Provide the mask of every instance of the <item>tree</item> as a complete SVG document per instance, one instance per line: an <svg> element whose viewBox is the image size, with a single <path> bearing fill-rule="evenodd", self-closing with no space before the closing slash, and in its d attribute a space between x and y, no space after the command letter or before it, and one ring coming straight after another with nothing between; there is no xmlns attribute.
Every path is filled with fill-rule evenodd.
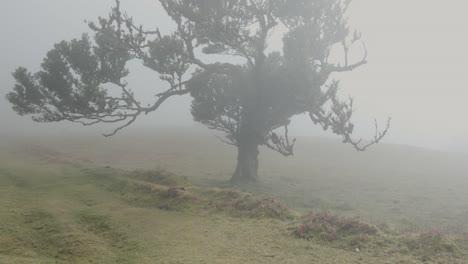
<svg viewBox="0 0 468 264"><path fill-rule="evenodd" d="M13 73L17 83L7 97L19 115L32 115L33 121L44 122L72 121L88 126L99 123L120 123L113 132L104 136L111 136L135 122L139 116L155 111L164 103L174 96L190 95L193 99L191 111L195 120L211 128L225 133L224 142L237 147L238 151L237 167L232 178L233 182L255 181L257 177L259 146L265 146L286 156L293 155L296 140L289 137L288 129L292 116L307 113L315 124L340 136L359 151L364 151L371 145L379 143L388 131L390 120L384 130L380 132L376 125L375 138L366 144L352 139L354 126L351 120L353 113L353 99L341 100L338 95L339 82L333 79L331 74L352 71L366 63L367 51L358 33L351 33L345 15L350 1L332 0L204 0L197 1L179 0L160 0L160 4L175 23L177 29L173 34L163 35L157 28L149 30L134 23L133 19L121 10L118 0L108 17L99 19L97 23L88 23L95 37L85 34L79 39L60 42L48 53L42 64L42 70L34 74L21 67ZM153 104L143 106L125 80L129 73L127 62L137 60L160 76L167 84L167 89L157 95ZM274 30L284 32L282 51L267 52L270 42L269 38ZM349 48L361 43L364 51L362 60L350 63L348 59ZM240 63L224 62L208 63L203 60L212 55L242 58ZM342 64L333 64L331 58L338 48L343 51Z"/></svg>

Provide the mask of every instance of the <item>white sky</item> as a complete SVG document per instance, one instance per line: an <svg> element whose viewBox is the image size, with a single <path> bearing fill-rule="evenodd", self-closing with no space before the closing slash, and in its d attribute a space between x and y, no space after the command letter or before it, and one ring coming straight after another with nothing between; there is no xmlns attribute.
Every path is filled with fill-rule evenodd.
<svg viewBox="0 0 468 264"><path fill-rule="evenodd" d="M384 122L389 115L393 118L392 128L386 142L423 146L428 148L451 149L468 148L468 124L466 120L468 92L468 15L468 1L460 0L354 0L349 13L351 25L362 32L369 52L369 64L351 73L337 76L342 82L342 94L354 96L358 110L355 119L359 125L358 136L369 137L372 133L374 117ZM40 131L83 131L88 128L67 124L41 125L34 123L27 117L17 117L3 97L14 84L10 73L18 66L25 66L33 70L37 70L45 54L55 42L77 38L88 29L83 19L93 20L108 13L112 0L17 0L2 2L0 54L0 131L30 134ZM189 110L189 98L168 103L161 111L141 120L133 129L139 129L150 125L167 126L193 126ZM155 0L123 0L124 8L139 21L164 28L168 26L168 19L158 7ZM299 118L294 130L296 135L324 135L305 118ZM136 89L140 86L157 85L157 77L146 73L139 73L130 80ZM96 132L108 132L108 129L99 128Z"/></svg>

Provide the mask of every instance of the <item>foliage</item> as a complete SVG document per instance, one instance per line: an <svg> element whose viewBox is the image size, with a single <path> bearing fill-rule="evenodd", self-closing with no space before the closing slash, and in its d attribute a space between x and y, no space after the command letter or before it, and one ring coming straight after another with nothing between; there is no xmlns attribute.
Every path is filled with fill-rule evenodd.
<svg viewBox="0 0 468 264"><path fill-rule="evenodd" d="M66 120L87 125L102 123L122 123L109 136L130 125L140 116L155 111L171 97L191 94L193 98L192 111L195 120L226 134L225 142L238 146L245 144L266 146L287 156L292 155L295 140L289 140L288 129L292 117L301 114L308 114L314 123L342 137L344 142L352 144L357 150L363 150L381 140L388 130L376 131L375 138L366 144L351 138L354 128L351 118L353 113L353 100L342 101L337 94L339 82L331 78L334 73L352 71L366 63L367 52L363 44L363 59L353 63L349 62L348 54L352 46L361 43L359 32L352 33L347 23L346 14L350 1L336 0L267 0L255 1L235 0L213 1L160 0L161 5L177 26L177 31L163 36L158 28L148 30L134 23L133 18L121 11L119 0L108 16L88 24L94 34L92 38L86 34L77 40L59 42L47 55L42 64L42 70L34 74L22 67L18 68L13 75L17 84L7 96L15 111L22 115L33 115L34 120L40 122L54 122ZM146 67L154 71L167 85L167 90L156 95L156 100L151 104L143 106L126 81L129 72L127 65L130 60L138 60ZM266 51L271 44L270 35L277 29L284 31L283 50L271 52ZM203 60L210 55L223 55L242 58L240 63L224 62L207 63ZM332 63L332 58L340 47L343 54L342 63ZM279 135L278 128L284 128L284 134Z"/></svg>

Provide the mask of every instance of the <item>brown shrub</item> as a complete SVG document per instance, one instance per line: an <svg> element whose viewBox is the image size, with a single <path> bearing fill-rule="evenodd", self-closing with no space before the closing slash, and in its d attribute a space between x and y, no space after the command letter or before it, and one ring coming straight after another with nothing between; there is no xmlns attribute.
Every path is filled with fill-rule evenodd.
<svg viewBox="0 0 468 264"><path fill-rule="evenodd" d="M456 244L446 236L441 233L437 231L431 231L420 234L410 235L403 238L403 243L408 249L412 254L421 256L422 260L429 260L439 255L456 255L459 250Z"/></svg>
<svg viewBox="0 0 468 264"><path fill-rule="evenodd" d="M200 194L206 199L208 207L221 211L227 212L236 217L263 218L271 218L283 220L294 218L293 212L286 205L275 199L257 196L247 193L230 190L207 190L209 191L204 191Z"/></svg>
<svg viewBox="0 0 468 264"><path fill-rule="evenodd" d="M255 197L248 195L241 199L237 199L232 205L235 211L242 216L245 216L253 218L271 218L284 220L293 218L292 211L285 205L275 199L269 198L263 198Z"/></svg>
<svg viewBox="0 0 468 264"><path fill-rule="evenodd" d="M350 246L361 247L370 240L372 236L378 235L379 231L377 227L360 221L354 218L337 216L327 212L317 213L312 213L312 212L303 217L301 224L295 227L293 232L295 236L305 239L318 239L330 242L340 240L345 240Z"/></svg>

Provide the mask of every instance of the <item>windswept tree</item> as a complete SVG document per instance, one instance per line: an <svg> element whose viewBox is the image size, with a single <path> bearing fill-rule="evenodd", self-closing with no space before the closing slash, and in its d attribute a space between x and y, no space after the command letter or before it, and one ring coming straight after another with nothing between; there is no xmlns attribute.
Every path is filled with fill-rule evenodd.
<svg viewBox="0 0 468 264"><path fill-rule="evenodd" d="M19 115L32 115L33 120L39 122L72 121L88 126L100 123L116 123L115 130L104 136L112 136L133 123L141 116L156 111L164 103L175 96L190 95L193 99L191 110L194 119L212 129L224 132L225 137L221 140L238 148L237 167L232 177L233 182L255 181L257 177L259 146L265 146L286 156L293 155L295 139L289 139L288 130L292 117L306 113L315 124L341 137L359 151L363 151L383 138L389 129L389 122L382 132L376 127L375 137L369 141L353 140L352 135L354 127L351 119L353 114L353 99L343 100L337 94L339 82L333 79L335 73L352 71L366 63L367 51L358 33L351 32L348 26L346 14L350 1L330 0L159 0L160 4L175 23L176 31L164 36L158 28L149 29L134 23L133 19L121 10L119 0L108 16L88 25L94 34L92 38L85 34L81 38L58 43L47 55L40 71L34 74L21 67L14 72L15 88L6 96ZM140 102L135 92L148 87L129 87L126 79L130 73L126 65L134 59L157 74L167 85L163 92L156 94L155 101L150 104ZM284 32L282 50L269 52L270 38L274 30ZM347 55L353 45L362 49L362 60L350 62ZM206 63L207 56L220 59L219 55L241 58L235 60L223 59L216 63ZM336 55L341 53L341 63L336 63Z"/></svg>

